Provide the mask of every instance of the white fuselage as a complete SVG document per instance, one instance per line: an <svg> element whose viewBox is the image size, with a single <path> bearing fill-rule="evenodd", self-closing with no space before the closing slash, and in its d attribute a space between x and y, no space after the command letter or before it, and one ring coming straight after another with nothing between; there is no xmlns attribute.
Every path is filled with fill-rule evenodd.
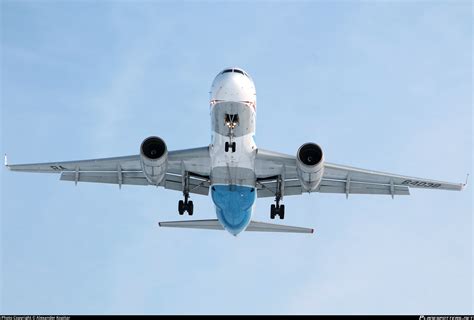
<svg viewBox="0 0 474 320"><path fill-rule="evenodd" d="M256 151L256 145L254 140L256 113L256 93L254 83L244 70L237 68L229 68L219 73L213 81L210 93L210 110L212 130L212 140L210 149L211 167L211 180L213 201L216 205L218 219L229 232L236 234L244 230L250 220L256 197L254 164Z"/></svg>

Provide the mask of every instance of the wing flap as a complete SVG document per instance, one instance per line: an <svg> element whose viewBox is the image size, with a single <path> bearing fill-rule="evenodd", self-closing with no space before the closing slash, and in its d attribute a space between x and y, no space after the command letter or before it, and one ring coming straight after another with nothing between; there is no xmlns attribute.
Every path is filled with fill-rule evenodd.
<svg viewBox="0 0 474 320"><path fill-rule="evenodd" d="M118 172L78 172L76 179L76 172L62 172L61 175L60 180L67 181L87 182L100 183L115 184L119 184ZM144 176L142 172L122 172L122 180L121 184L126 185L149 185L148 180Z"/></svg>
<svg viewBox="0 0 474 320"><path fill-rule="evenodd" d="M257 182L257 198L270 197L275 197L277 190L277 184L276 179L259 179ZM284 182L284 196L297 195L302 194L302 189L300 181L296 179L286 179Z"/></svg>
<svg viewBox="0 0 474 320"><path fill-rule="evenodd" d="M323 179L317 191L323 193L331 193L354 194L369 194L392 195L410 195L408 186L402 186L394 185L392 193L392 186L388 185L369 183L359 182L351 180L348 189L346 181L340 181Z"/></svg>
<svg viewBox="0 0 474 320"><path fill-rule="evenodd" d="M204 195L209 195L210 180L208 177L204 177L196 175L191 173L189 180L189 192L192 193ZM179 191L183 191L182 179L181 175L170 174L166 174L164 182L161 184L167 189Z"/></svg>
<svg viewBox="0 0 474 320"><path fill-rule="evenodd" d="M148 181L142 172L122 172L121 183L119 179L119 174L117 171L113 172L86 172L81 171L77 172L62 172L60 179L64 181L101 183L131 185L149 185ZM209 181L205 179L199 179L192 176L189 180L190 192L196 194L207 195L209 192ZM167 189L182 191L182 178L183 177L171 174L166 174L164 180L159 184Z"/></svg>

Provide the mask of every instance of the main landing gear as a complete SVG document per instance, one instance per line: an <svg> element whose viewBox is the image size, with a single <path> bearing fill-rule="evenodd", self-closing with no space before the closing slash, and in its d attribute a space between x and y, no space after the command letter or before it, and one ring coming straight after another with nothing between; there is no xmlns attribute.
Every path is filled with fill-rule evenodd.
<svg viewBox="0 0 474 320"><path fill-rule="evenodd" d="M183 212L188 212L189 216L193 215L193 210L194 206L193 205L193 201L188 201L189 199L189 184L190 176L189 172L183 172L183 182L182 180L183 189L184 201L182 200L181 199L178 203L178 211L179 215L183 215L185 213Z"/></svg>
<svg viewBox="0 0 474 320"><path fill-rule="evenodd" d="M276 204L272 204L271 207L270 217L271 219L275 219L275 216L278 215L280 219L284 219L285 211L285 207L284 205L280 205L280 198L278 195L275 200Z"/></svg>
<svg viewBox="0 0 474 320"><path fill-rule="evenodd" d="M285 211L285 207L284 205L280 205L280 202L283 196L284 184L284 180L282 176L278 176L276 180L275 204L272 204L271 207L270 218L275 220L275 216L278 215L280 219L284 219Z"/></svg>
<svg viewBox="0 0 474 320"><path fill-rule="evenodd" d="M181 215L183 215L186 210L191 217L193 214L193 201L188 201L189 197L189 194L185 194L185 199L178 202L178 213Z"/></svg>

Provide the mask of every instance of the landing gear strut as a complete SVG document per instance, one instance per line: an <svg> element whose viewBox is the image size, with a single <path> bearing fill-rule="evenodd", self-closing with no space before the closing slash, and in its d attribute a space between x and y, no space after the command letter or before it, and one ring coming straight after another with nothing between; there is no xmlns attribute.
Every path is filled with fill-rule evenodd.
<svg viewBox="0 0 474 320"><path fill-rule="evenodd" d="M229 135L228 133L229 141L225 143L225 152L229 152L229 149L231 149L233 154L236 150L236 145L235 141L232 141L234 136L234 130L239 124L239 118L238 114L226 114L224 120L225 124L229 129Z"/></svg>
<svg viewBox="0 0 474 320"><path fill-rule="evenodd" d="M189 176L189 172L183 172L183 182L182 180L183 189L184 201L182 200L181 199L178 203L178 211L179 215L183 215L185 213L183 212L188 212L189 216L193 215L193 201L188 201L189 199L189 181L190 177Z"/></svg>
<svg viewBox="0 0 474 320"><path fill-rule="evenodd" d="M275 220L275 216L278 215L280 219L284 219L285 211L285 206L280 204L282 197L283 181L282 177L278 175L277 182L277 191L275 196L275 200L276 204L272 204L271 207L270 218Z"/></svg>

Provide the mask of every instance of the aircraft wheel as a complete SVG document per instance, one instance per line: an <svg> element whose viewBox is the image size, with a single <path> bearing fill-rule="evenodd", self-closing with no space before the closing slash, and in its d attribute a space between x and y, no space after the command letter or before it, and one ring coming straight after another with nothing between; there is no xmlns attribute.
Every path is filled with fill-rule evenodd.
<svg viewBox="0 0 474 320"><path fill-rule="evenodd" d="M228 152L229 150L229 143L227 142L225 142L225 152Z"/></svg>
<svg viewBox="0 0 474 320"><path fill-rule="evenodd" d="M234 153L236 150L236 143L234 142L232 142L232 152Z"/></svg>
<svg viewBox="0 0 474 320"><path fill-rule="evenodd" d="M281 205L279 209L279 217L280 219L284 219L285 211L285 206L283 205Z"/></svg>
<svg viewBox="0 0 474 320"><path fill-rule="evenodd" d="M184 205L184 201L182 200L181 199L178 203L178 211L179 215L183 215L185 210Z"/></svg>
<svg viewBox="0 0 474 320"><path fill-rule="evenodd" d="M193 201L189 201L188 203L188 207L187 210L189 215L192 216L193 214Z"/></svg>
<svg viewBox="0 0 474 320"><path fill-rule="evenodd" d="M275 205L273 203L271 206L271 210L270 217L271 219L275 219L276 209Z"/></svg>

